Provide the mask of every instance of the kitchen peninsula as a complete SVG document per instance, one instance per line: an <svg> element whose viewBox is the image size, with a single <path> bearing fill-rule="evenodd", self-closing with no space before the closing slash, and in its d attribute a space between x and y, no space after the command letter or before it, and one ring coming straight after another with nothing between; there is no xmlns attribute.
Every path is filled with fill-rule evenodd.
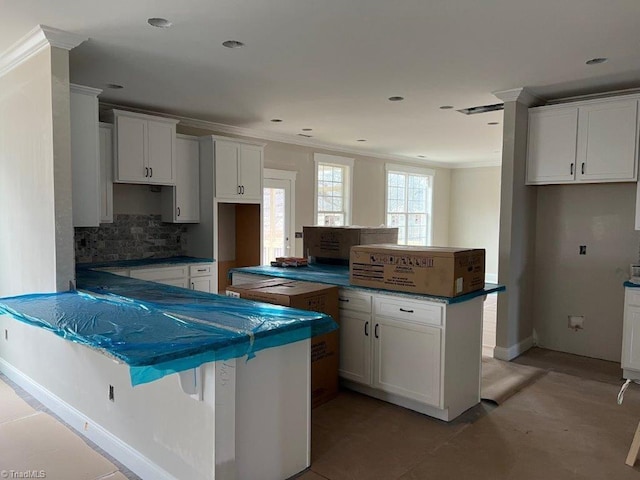
<svg viewBox="0 0 640 480"><path fill-rule="evenodd" d="M7 333L2 346L2 368L8 376L41 399L49 408L143 478L166 479L190 478L211 480L215 478L274 479L289 478L310 465L310 337L337 328L327 315L235 299L93 270L78 269L77 280L80 291L55 294L37 294L0 300L0 328Z"/></svg>
<svg viewBox="0 0 640 480"><path fill-rule="evenodd" d="M349 282L349 268L344 266L316 264L298 268L285 268L265 266L237 268L230 271L232 284L236 285L274 277L331 284L339 286L340 316L340 363L339 374L344 387L450 422L480 401L483 302L487 294L505 291L505 286L486 283L484 289L451 298L351 286Z"/></svg>

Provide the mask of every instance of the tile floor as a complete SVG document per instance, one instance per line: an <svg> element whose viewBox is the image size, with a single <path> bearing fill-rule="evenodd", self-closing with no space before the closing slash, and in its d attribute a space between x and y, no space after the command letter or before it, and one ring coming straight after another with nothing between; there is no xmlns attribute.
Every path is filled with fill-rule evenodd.
<svg viewBox="0 0 640 480"><path fill-rule="evenodd" d="M623 464L640 415L640 386L633 385L627 392L623 405L617 405L616 396L621 384L619 364L534 348L518 359L517 363L544 368L546 374L498 406L483 402L452 422L447 423L349 391L344 391L334 400L314 410L312 420L312 466L296 478L303 480L473 480L639 479L640 465L632 468ZM40 468L48 471L47 479L114 479L137 478L112 459L105 459L70 431L65 431L32 399L17 387L18 393L29 400L20 404L12 386L0 383L0 469ZM85 458L74 470L52 470L50 451L40 445L43 439L55 439L56 448L61 449L57 458Z"/></svg>

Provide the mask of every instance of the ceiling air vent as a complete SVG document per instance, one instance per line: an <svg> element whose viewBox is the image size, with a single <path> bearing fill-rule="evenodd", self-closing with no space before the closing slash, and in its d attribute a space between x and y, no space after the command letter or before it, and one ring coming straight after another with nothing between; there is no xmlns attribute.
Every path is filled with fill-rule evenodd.
<svg viewBox="0 0 640 480"><path fill-rule="evenodd" d="M473 107L457 110L459 112L468 115L484 113L503 110L504 106L503 102L498 104L487 105L481 106Z"/></svg>

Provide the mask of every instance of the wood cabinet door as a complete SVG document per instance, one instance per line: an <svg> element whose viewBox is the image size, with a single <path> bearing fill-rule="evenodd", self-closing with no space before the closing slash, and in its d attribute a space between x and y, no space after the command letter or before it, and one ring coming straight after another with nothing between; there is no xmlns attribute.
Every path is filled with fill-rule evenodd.
<svg viewBox="0 0 640 480"><path fill-rule="evenodd" d="M176 138L176 157L175 161L176 169L175 203L174 209L175 221L178 223L190 222L195 223L199 222L200 199L199 196L199 143L197 139Z"/></svg>
<svg viewBox="0 0 640 480"><path fill-rule="evenodd" d="M526 183L532 184L572 183L575 179L576 165L576 150L578 115L578 107L567 107L549 110L534 110L529 112L528 139L526 173Z"/></svg>
<svg viewBox="0 0 640 480"><path fill-rule="evenodd" d="M117 126L116 153L116 176L115 180L119 182L138 183L148 183L148 179L146 175L147 125L147 120L132 117L122 116L116 117Z"/></svg>
<svg viewBox="0 0 640 480"><path fill-rule="evenodd" d="M636 181L637 168L638 130L637 122L638 100L607 101L584 106L579 108L577 160L577 178L581 181Z"/></svg>
<svg viewBox="0 0 640 480"><path fill-rule="evenodd" d="M239 151L238 144L222 141L215 141L215 197L220 198L233 198L240 197L238 171Z"/></svg>
<svg viewBox="0 0 640 480"><path fill-rule="evenodd" d="M263 193L262 188L263 182L262 159L262 148L250 145L240 145L239 174L239 183L241 187L241 197L244 199L252 199L261 202Z"/></svg>
<svg viewBox="0 0 640 480"><path fill-rule="evenodd" d="M148 182L153 184L168 185L175 185L175 179L174 155L175 149L175 125L168 123L149 120L147 129L148 133L148 163L149 171Z"/></svg>
<svg viewBox="0 0 640 480"><path fill-rule="evenodd" d="M440 399L441 387L441 346L442 332L440 328L406 322L379 317L375 317L373 333L374 337L374 376L373 387L387 392L396 394L434 406L442 408Z"/></svg>
<svg viewBox="0 0 640 480"><path fill-rule="evenodd" d="M371 341L372 335L371 315L364 313L341 309L340 312L340 354L339 375L346 379L366 385L371 385Z"/></svg>

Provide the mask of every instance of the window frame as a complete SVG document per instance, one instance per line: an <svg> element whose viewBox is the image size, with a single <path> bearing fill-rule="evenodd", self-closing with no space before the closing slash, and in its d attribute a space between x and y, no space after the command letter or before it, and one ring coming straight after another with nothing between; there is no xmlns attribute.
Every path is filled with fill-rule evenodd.
<svg viewBox="0 0 640 480"><path fill-rule="evenodd" d="M427 212L428 220L427 225L426 246L431 246L433 243L433 195L435 184L436 171L430 168L417 166L386 163L385 166L384 188L385 202L385 209L384 214L385 223L386 225L389 213L399 213L397 212L389 212L389 172L393 172L412 175L412 174L431 177L431 184L429 190L427 201L427 205L431 206L431 211ZM404 212L406 216L409 212Z"/></svg>
<svg viewBox="0 0 640 480"><path fill-rule="evenodd" d="M314 161L315 165L314 174L314 225L317 225L319 212L318 207L318 170L320 165L326 165L344 167L345 179L343 183L344 189L343 201L345 216L344 226L351 226L352 216L353 175L354 159L352 158L344 157L333 155L318 153L314 153Z"/></svg>

